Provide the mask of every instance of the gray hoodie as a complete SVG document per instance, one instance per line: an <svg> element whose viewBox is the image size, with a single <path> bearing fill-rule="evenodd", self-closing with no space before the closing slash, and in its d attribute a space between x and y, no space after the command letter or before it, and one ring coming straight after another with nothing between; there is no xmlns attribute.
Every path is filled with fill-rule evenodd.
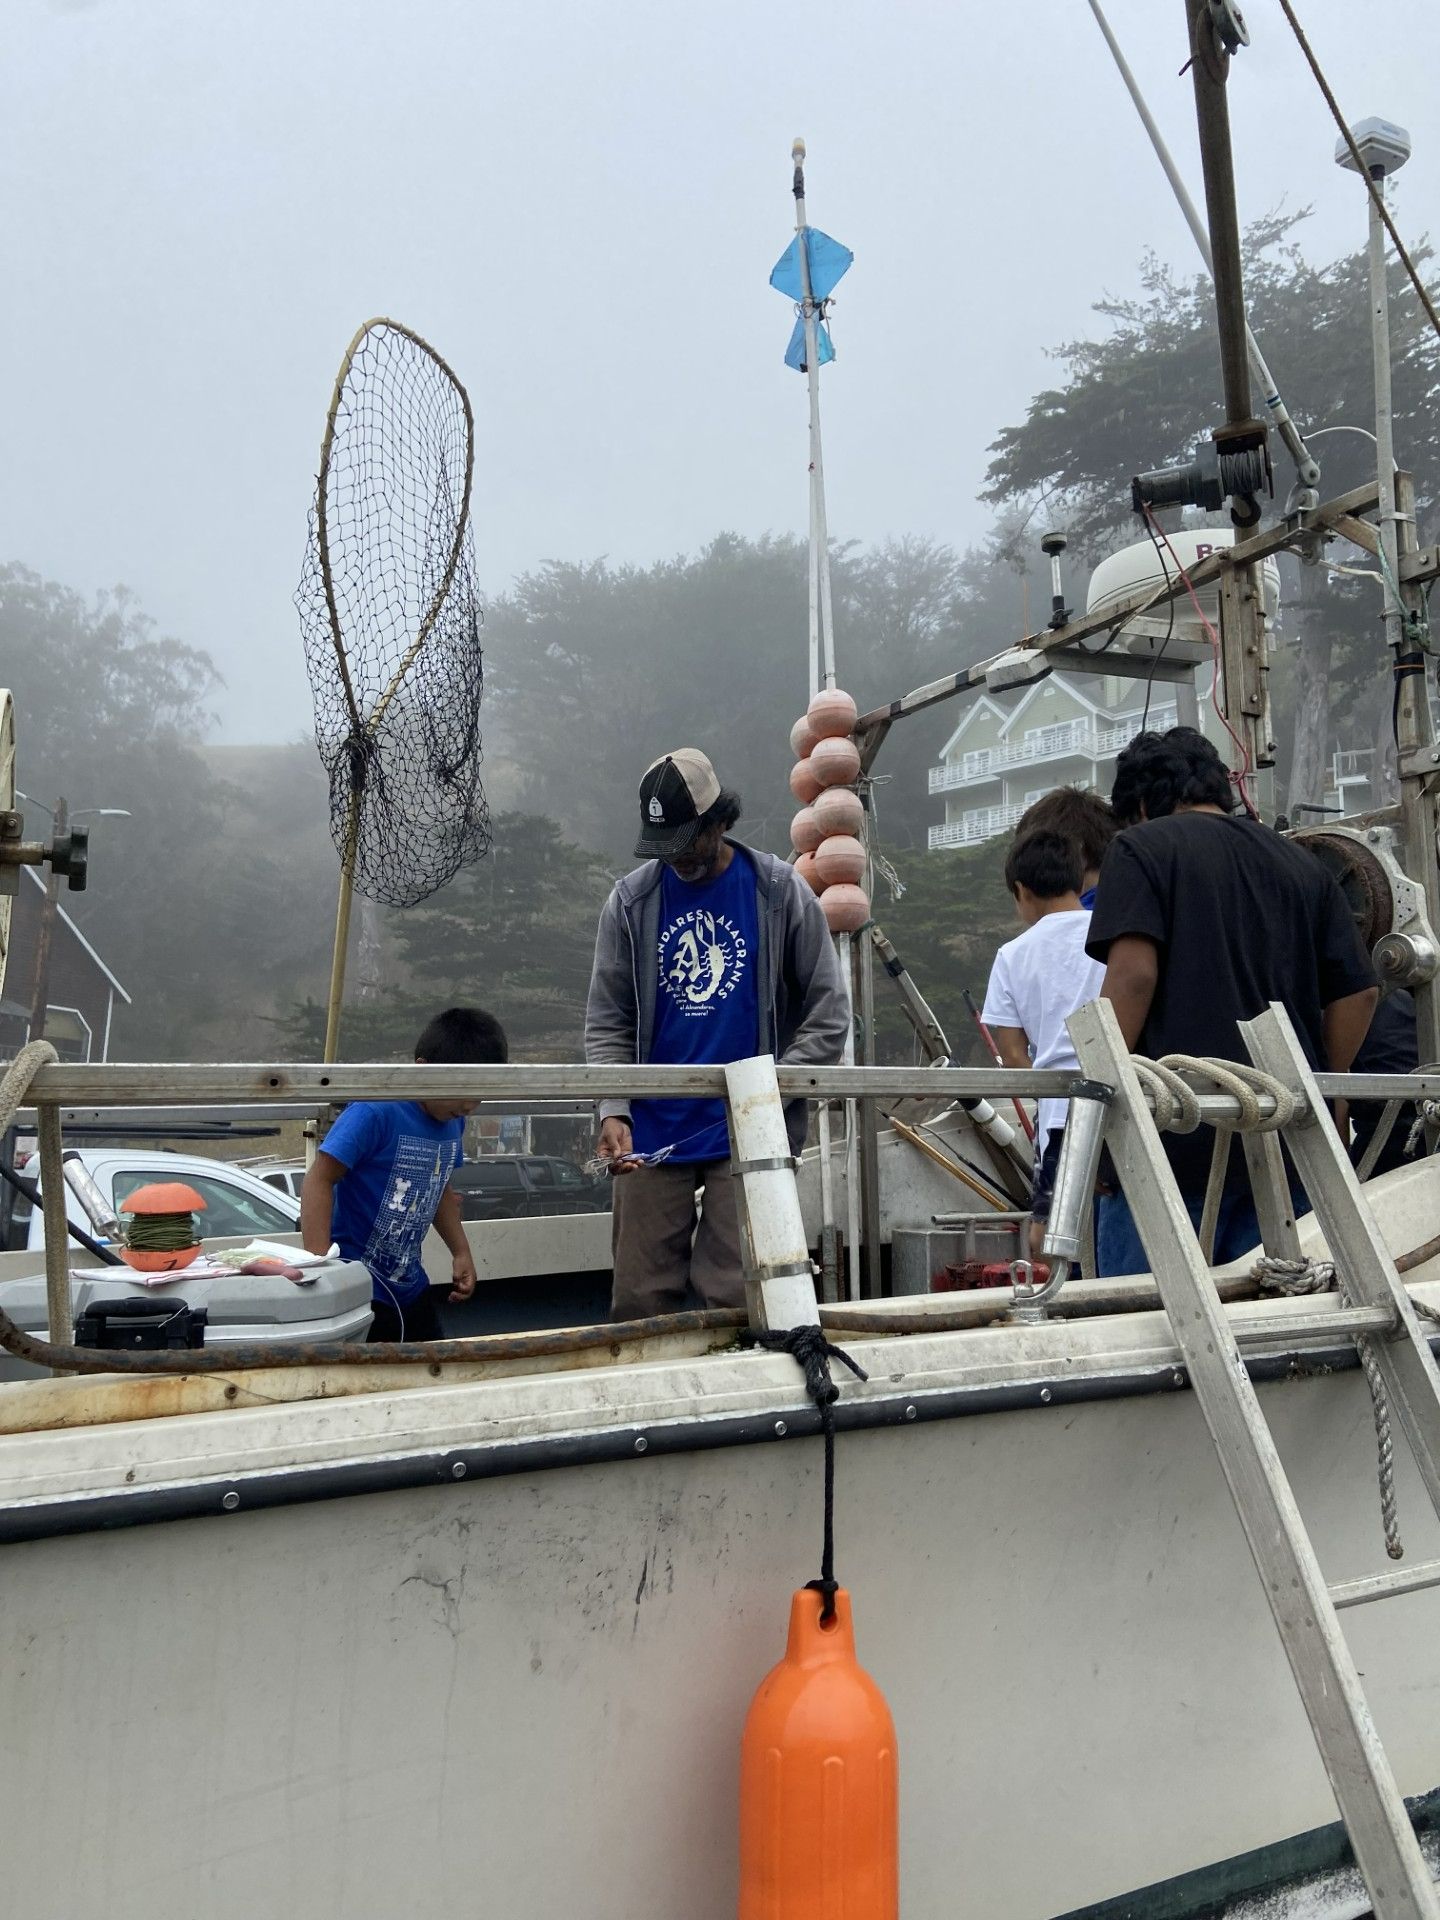
<svg viewBox="0 0 1440 1920"><path fill-rule="evenodd" d="M849 1002L838 957L817 897L790 865L769 853L746 847L755 867L759 934L756 972L758 1015L755 1053L772 1053L787 1064L833 1065L840 1061L850 1022ZM648 861L621 879L612 890L600 917L585 1023L585 1056L588 1064L650 1062L657 994L662 862ZM802 1100L786 1108L792 1148L798 1152L806 1132L806 1105ZM610 1098L597 1104L600 1118L629 1116L629 1102Z"/></svg>

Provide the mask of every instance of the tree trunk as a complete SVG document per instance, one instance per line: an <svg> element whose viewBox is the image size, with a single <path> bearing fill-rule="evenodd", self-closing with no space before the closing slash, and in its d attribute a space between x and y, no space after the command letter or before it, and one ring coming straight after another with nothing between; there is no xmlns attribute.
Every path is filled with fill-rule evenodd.
<svg viewBox="0 0 1440 1920"><path fill-rule="evenodd" d="M1286 810L1296 825L1315 824L1322 816L1300 809L1320 807L1324 797L1330 728L1330 678L1334 636L1321 601L1319 569L1305 566L1302 570L1298 670L1298 689L1291 765L1287 789Z"/></svg>

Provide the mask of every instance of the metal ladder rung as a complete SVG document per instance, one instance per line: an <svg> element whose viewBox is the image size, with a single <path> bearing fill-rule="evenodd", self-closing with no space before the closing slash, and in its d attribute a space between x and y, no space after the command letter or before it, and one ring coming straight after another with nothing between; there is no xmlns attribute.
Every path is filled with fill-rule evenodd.
<svg viewBox="0 0 1440 1920"><path fill-rule="evenodd" d="M1271 1318L1257 1317L1240 1324L1232 1324L1232 1334L1240 1346L1267 1341L1311 1340L1329 1335L1351 1340L1358 1334L1391 1334L1397 1330L1396 1314L1389 1307L1359 1307Z"/></svg>
<svg viewBox="0 0 1440 1920"><path fill-rule="evenodd" d="M1332 1605L1338 1610L1440 1585L1440 1560L1432 1560L1383 1574L1361 1578L1331 1586L1328 1590Z"/></svg>

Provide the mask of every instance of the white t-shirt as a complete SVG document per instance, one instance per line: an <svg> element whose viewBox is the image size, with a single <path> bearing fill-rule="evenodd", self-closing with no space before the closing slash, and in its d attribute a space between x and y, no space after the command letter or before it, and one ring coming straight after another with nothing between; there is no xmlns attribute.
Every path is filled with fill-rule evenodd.
<svg viewBox="0 0 1440 1920"><path fill-rule="evenodd" d="M998 950L988 984L982 1016L987 1025L1022 1029L1028 1040L1035 1069L1078 1069L1078 1061L1064 1023L1069 1015L1099 995L1106 968L1084 952L1091 916L1086 908L1047 914ZM1064 1125L1068 1101L1049 1097L1039 1103L1037 1118L1037 1152L1042 1152L1051 1129Z"/></svg>

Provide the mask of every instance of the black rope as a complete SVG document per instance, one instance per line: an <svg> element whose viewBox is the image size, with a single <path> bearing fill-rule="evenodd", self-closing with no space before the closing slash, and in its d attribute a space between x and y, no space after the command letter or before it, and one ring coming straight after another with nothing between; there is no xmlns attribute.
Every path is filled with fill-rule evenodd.
<svg viewBox="0 0 1440 1920"><path fill-rule="evenodd" d="M862 1382L869 1376L847 1353L827 1340L820 1325L816 1324L774 1331L745 1328L740 1335L740 1345L790 1354L803 1369L807 1394L818 1411L824 1440L824 1507L821 1578L806 1583L807 1589L819 1592L823 1599L821 1621L835 1617L834 1597L839 1588L834 1573L834 1407L840 1391L830 1374L829 1361L838 1358Z"/></svg>

